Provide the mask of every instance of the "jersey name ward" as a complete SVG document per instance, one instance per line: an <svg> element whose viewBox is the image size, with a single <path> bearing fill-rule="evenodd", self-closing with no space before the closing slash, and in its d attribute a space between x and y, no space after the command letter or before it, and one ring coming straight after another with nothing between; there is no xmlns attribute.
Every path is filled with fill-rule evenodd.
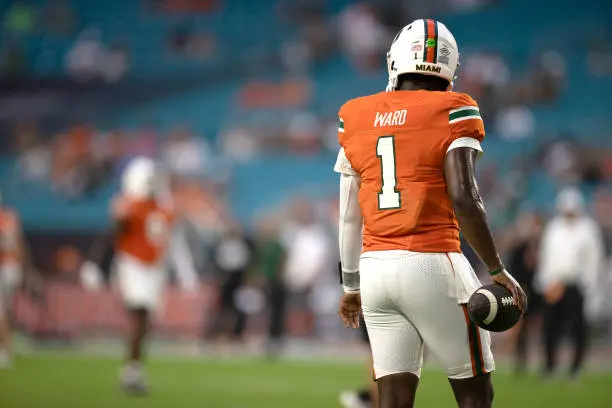
<svg viewBox="0 0 612 408"><path fill-rule="evenodd" d="M376 115L374 123L374 127L397 126L405 125L407 113L407 110L403 109L404 110L397 110L389 112L376 112Z"/></svg>

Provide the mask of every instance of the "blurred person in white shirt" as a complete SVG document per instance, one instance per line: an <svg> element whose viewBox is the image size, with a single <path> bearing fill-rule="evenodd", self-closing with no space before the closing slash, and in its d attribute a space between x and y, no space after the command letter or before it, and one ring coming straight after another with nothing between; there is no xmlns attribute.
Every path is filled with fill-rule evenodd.
<svg viewBox="0 0 612 408"><path fill-rule="evenodd" d="M74 79L80 82L85 82L90 81L99 77L101 73L101 65L104 61L104 58L106 54L104 45L100 42L100 33L97 29L89 28L81 32L78 36L76 41L67 53L65 61L67 71Z"/></svg>
<svg viewBox="0 0 612 408"><path fill-rule="evenodd" d="M107 83L115 83L124 77L129 68L129 60L128 51L124 43L119 40L115 40L108 48L105 52L103 60L100 65L100 75Z"/></svg>
<svg viewBox="0 0 612 408"><path fill-rule="evenodd" d="M204 139L195 137L186 126L181 126L172 133L170 140L167 146L164 150L163 157L164 164L170 171L174 175L181 177L200 177L209 169L211 154L208 142Z"/></svg>
<svg viewBox="0 0 612 408"><path fill-rule="evenodd" d="M343 49L357 67L366 70L370 70L377 67L381 56L384 52L389 36L389 32L381 22L376 15L373 8L368 3L359 3L348 6L340 15L340 32Z"/></svg>
<svg viewBox="0 0 612 408"><path fill-rule="evenodd" d="M533 136L535 129L535 120L534 116L526 106L518 104L513 104L513 105L506 107L497 114L495 124L496 128L496 132L506 140L521 140Z"/></svg>
<svg viewBox="0 0 612 408"><path fill-rule="evenodd" d="M286 226L282 235L282 240L286 250L286 259L284 267L284 282L290 296L289 304L305 314L299 314L304 318L298 324L308 331L312 328L313 319L311 307L311 297L315 282L329 265L330 249L330 239L325 228L315 220L314 211L309 201L303 200L296 200L290 208L292 219Z"/></svg>
<svg viewBox="0 0 612 408"><path fill-rule="evenodd" d="M559 193L556 204L557 214L545 227L541 243L538 270L536 279L545 301L544 332L546 356L543 375L548 376L553 374L557 364L557 349L567 327L574 342L574 355L569 377L576 380L582 367L587 347L587 313L597 308L600 301L599 281L601 277L604 255L603 238L597 224L585 211L584 197L577 188L566 188Z"/></svg>

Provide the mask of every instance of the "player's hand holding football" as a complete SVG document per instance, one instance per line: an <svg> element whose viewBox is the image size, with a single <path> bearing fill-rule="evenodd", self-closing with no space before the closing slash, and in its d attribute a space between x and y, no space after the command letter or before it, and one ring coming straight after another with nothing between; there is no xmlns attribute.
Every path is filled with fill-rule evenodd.
<svg viewBox="0 0 612 408"><path fill-rule="evenodd" d="M492 279L497 283L504 286L509 290L510 290L518 307L524 314L527 310L527 299L525 294L523 290L517 281L513 278L511 274L504 269L503 268L500 272L492 276Z"/></svg>
<svg viewBox="0 0 612 408"><path fill-rule="evenodd" d="M361 311L361 297L359 292L356 293L344 293L340 301L339 310L339 314L343 322L347 328L359 328L359 318Z"/></svg>

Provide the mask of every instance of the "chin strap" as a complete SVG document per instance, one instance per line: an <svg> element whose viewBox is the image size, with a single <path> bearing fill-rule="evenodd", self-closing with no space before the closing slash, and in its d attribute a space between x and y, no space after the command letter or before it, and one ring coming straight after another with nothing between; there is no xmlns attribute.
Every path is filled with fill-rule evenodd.
<svg viewBox="0 0 612 408"><path fill-rule="evenodd" d="M396 90L397 86L397 77L393 78L389 78L388 81L385 91L387 92L391 92Z"/></svg>

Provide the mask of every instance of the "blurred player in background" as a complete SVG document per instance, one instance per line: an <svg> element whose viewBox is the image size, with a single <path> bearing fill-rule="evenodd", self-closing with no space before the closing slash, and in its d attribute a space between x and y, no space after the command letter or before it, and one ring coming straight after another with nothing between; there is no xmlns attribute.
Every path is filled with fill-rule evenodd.
<svg viewBox="0 0 612 408"><path fill-rule="evenodd" d="M286 251L279 236L279 223L274 216L269 215L262 218L257 225L256 269L261 279L268 301L268 335L266 347L266 356L272 359L278 357L282 349L285 332L285 321L287 309L287 291L283 278L286 256Z"/></svg>
<svg viewBox="0 0 612 408"><path fill-rule="evenodd" d="M129 350L126 363L120 374L121 385L127 392L145 392L146 386L142 370L143 344L148 331L151 314L159 307L164 288L165 278L165 255L171 234L171 228L174 216L170 203L163 198L165 189L163 176L154 162L147 158L138 157L129 163L122 176L122 192L113 200L111 210L116 226L116 232L114 270L118 287L129 316Z"/></svg>
<svg viewBox="0 0 612 408"><path fill-rule="evenodd" d="M232 222L212 247L212 263L219 277L220 285L220 305L209 331L209 337L231 341L239 342L243 341L243 337L247 322L247 314L241 310L237 303L237 296L246 280L249 269L253 262L253 244L238 224Z"/></svg>
<svg viewBox="0 0 612 408"><path fill-rule="evenodd" d="M544 315L545 361L543 375L547 377L553 375L557 365L557 350L567 328L573 340L574 354L569 373L571 380L577 380L583 364L587 346L587 331L586 308L599 301L602 294L600 285L604 261L604 243L600 229L595 220L586 214L584 207L584 199L580 191L574 188L566 188L559 193L557 200L557 215L547 224L542 237L538 269L537 282L543 294L546 305Z"/></svg>
<svg viewBox="0 0 612 408"><path fill-rule="evenodd" d="M516 222L516 233L514 237L515 245L510 252L509 264L514 276L525 292L527 296L529 307L519 324L516 341L515 356L515 372L520 375L526 372L529 354L529 340L541 303L541 297L534 288L538 255L538 247L543 225L543 221L538 214L531 212L522 212Z"/></svg>
<svg viewBox="0 0 612 408"><path fill-rule="evenodd" d="M10 313L14 293L22 283L28 288L32 288L35 284L34 279L35 277L31 262L30 252L24 237L19 217L15 212L0 205L0 368L6 368L10 366L11 360L11 318Z"/></svg>
<svg viewBox="0 0 612 408"><path fill-rule="evenodd" d="M504 268L491 232L475 178L475 161L482 152L481 143L485 134L477 103L468 95L451 92L459 57L456 41L445 25L430 19L415 21L402 29L395 38L388 54L389 83L386 92L350 100L339 111L338 136L341 147L335 169L340 174L340 214L339 237L342 281L345 291L338 311L347 327L358 328L363 299L363 313L370 339L381 408L406 408L413 407L421 370L424 344L445 370L460 408L492 407L493 391L490 373L495 370L489 333L480 329L470 321L465 306L471 294L481 286L470 264L461 252L459 235L461 231L486 265L494 281L510 289L519 307L524 310L526 302L525 295L516 281Z"/></svg>

